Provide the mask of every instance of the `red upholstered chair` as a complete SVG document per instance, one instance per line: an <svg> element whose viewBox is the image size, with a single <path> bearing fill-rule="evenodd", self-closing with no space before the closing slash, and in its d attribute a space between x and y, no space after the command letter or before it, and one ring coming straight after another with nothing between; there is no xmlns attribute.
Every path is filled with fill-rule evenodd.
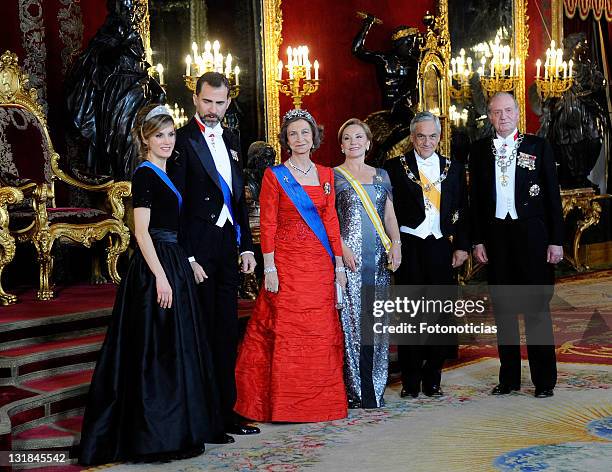
<svg viewBox="0 0 612 472"><path fill-rule="evenodd" d="M38 298L42 300L50 299L54 296L50 281L53 264L51 250L56 240L64 238L89 248L93 242L108 238L107 262L109 274L116 284L120 281L117 269L118 256L127 249L130 236L128 227L123 222L125 211L123 199L130 196L131 187L129 182L117 182L111 181L95 185L83 182L60 168L60 157L53 148L43 110L37 101L36 89L28 89L28 77L19 69L17 56L7 50L0 58L0 186L12 186L23 192L24 200L19 207L10 209L10 233L20 242L31 242L35 246L40 267L40 282ZM55 202L55 181L64 183L71 189L105 194L105 209L74 207L56 207Z"/></svg>

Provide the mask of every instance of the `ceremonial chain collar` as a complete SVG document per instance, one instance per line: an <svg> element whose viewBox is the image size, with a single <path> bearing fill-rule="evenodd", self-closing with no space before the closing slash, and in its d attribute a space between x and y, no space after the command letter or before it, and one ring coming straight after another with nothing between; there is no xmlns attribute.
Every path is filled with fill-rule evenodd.
<svg viewBox="0 0 612 472"><path fill-rule="evenodd" d="M290 158L289 157L288 161L291 167L297 171L303 174L303 175L307 175L313 167L313 163L311 161L310 165L307 170L303 170L293 164Z"/></svg>
<svg viewBox="0 0 612 472"><path fill-rule="evenodd" d="M420 179L417 178L408 166L404 154L400 158L400 159L408 178L413 182L420 186L425 192L430 192L431 188L437 185L442 183L447 177L449 169L451 164L451 160L447 157L445 157L445 165L444 169L442 173L437 180L426 185L423 184Z"/></svg>
<svg viewBox="0 0 612 472"><path fill-rule="evenodd" d="M499 152L495 146L494 141L494 137L491 142L491 147L494 158L497 166L499 167L502 174L500 177L500 181L503 186L507 186L509 181L509 177L506 173L512 162L515 160L518 153L518 150L524 138L524 134L518 133L518 137L515 141L513 149L509 157L505 152ZM504 147L502 144L502 148Z"/></svg>

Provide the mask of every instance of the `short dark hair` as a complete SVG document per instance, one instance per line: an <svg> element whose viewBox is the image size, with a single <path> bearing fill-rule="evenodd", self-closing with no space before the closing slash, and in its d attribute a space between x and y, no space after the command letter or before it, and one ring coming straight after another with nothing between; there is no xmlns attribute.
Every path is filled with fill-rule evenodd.
<svg viewBox="0 0 612 472"><path fill-rule="evenodd" d="M319 148L323 138L323 127L317 124L313 117L308 112L304 115L298 115L287 117L288 114L285 115L281 127L278 138L282 149L284 149L291 154L291 150L288 143L288 138L287 129L289 124L302 119L308 123L312 131L313 143L311 151L313 151Z"/></svg>
<svg viewBox="0 0 612 472"><path fill-rule="evenodd" d="M230 89L230 85L229 81L225 75L219 72L209 71L200 76L197 81L195 91L195 95L199 95L200 92L205 82L214 88L226 87L228 96L229 98Z"/></svg>

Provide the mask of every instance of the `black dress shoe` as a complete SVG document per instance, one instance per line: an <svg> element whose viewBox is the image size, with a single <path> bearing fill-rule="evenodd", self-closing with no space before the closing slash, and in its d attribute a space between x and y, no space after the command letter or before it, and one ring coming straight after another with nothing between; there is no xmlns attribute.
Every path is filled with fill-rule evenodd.
<svg viewBox="0 0 612 472"><path fill-rule="evenodd" d="M256 427L244 424L236 423L227 428L227 432L232 434L241 435L245 435L258 434L260 433L260 429Z"/></svg>
<svg viewBox="0 0 612 472"><path fill-rule="evenodd" d="M409 390L405 388L402 388L400 393L400 397L403 398L407 397L409 396L413 398L417 398L419 394L419 392L414 390Z"/></svg>
<svg viewBox="0 0 612 472"><path fill-rule="evenodd" d="M426 396L431 397L440 397L444 395L444 394L439 385L436 385L423 389L423 392Z"/></svg>
<svg viewBox="0 0 612 472"><path fill-rule="evenodd" d="M504 395L509 394L513 391L518 391L521 389L518 387L514 387L504 384L500 383L496 387L495 386L491 392L492 395Z"/></svg>
<svg viewBox="0 0 612 472"><path fill-rule="evenodd" d="M361 406L361 402L359 400L355 400L349 399L348 402L348 408L351 409L359 409L363 406Z"/></svg>
<svg viewBox="0 0 612 472"><path fill-rule="evenodd" d="M210 444L227 444L234 443L235 441L233 437L225 433L222 433L222 434L213 439L214 440L209 441Z"/></svg>
<svg viewBox="0 0 612 472"><path fill-rule="evenodd" d="M543 398L552 397L554 394L553 389L538 389L536 388L534 396L537 398Z"/></svg>

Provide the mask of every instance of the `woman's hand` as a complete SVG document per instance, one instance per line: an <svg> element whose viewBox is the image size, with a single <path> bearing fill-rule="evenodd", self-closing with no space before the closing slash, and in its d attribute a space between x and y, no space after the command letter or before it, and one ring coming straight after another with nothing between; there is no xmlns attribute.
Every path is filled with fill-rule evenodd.
<svg viewBox="0 0 612 472"><path fill-rule="evenodd" d="M390 265L390 269L394 272L397 270L401 263L402 256L401 253L401 245L399 244L393 243L390 250L388 254L388 261Z"/></svg>
<svg viewBox="0 0 612 472"><path fill-rule="evenodd" d="M264 286L266 290L272 293L277 293L279 289L279 282L278 275L277 271L273 271L265 274L264 277Z"/></svg>
<svg viewBox="0 0 612 472"><path fill-rule="evenodd" d="M164 273L163 275L156 278L157 302L161 308L171 308L172 304L172 290L170 285Z"/></svg>
<svg viewBox="0 0 612 472"><path fill-rule="evenodd" d="M335 281L339 283L343 290L343 291L346 290L347 281L347 277L345 272L343 271L340 272L336 271L336 277Z"/></svg>
<svg viewBox="0 0 612 472"><path fill-rule="evenodd" d="M350 269L351 271L356 272L356 263L354 254L352 250L343 242L342 243L342 249L343 255L342 257L344 265Z"/></svg>

